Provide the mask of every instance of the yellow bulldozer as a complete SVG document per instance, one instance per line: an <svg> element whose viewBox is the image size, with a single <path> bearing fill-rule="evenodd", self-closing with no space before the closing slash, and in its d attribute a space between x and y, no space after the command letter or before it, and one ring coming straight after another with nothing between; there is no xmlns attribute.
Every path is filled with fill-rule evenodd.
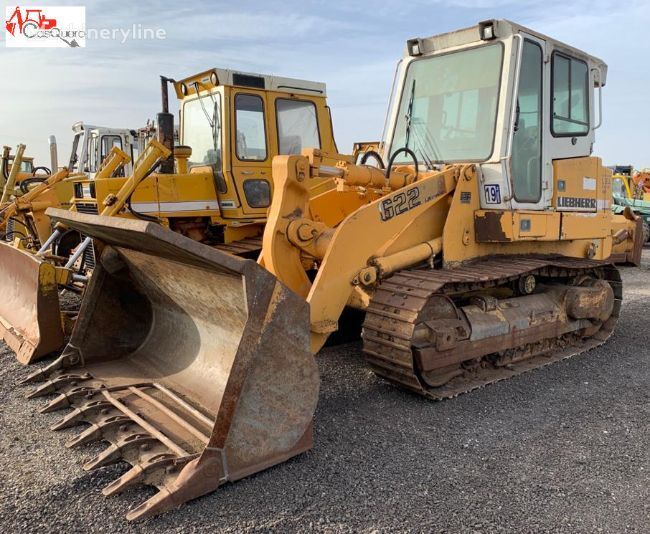
<svg viewBox="0 0 650 534"><path fill-rule="evenodd" d="M158 139L175 154L162 168L139 186L130 200L125 217L154 220L184 235L230 252L257 257L261 248L261 237L272 195L271 160L277 154L299 154L303 148L319 147L328 152L337 152L327 100L325 84L304 80L238 72L217 67L178 81L161 76L162 113L158 114ZM77 183L73 203L77 211L96 214L104 198L119 191L124 179L102 179ZM173 115L169 113L168 84L173 86L179 100L180 114L180 145L173 147ZM314 195L331 187L331 181L322 181L314 185Z"/></svg>
<svg viewBox="0 0 650 534"><path fill-rule="evenodd" d="M271 160L276 154L299 154L305 147L319 147L328 152L337 152L324 84L305 80L245 73L216 68L177 81L161 77L162 112L157 115L158 139L172 154L149 169L131 170L130 162L137 154L132 145L129 153L120 132L73 126L76 135L69 167L89 173L73 179L72 211L99 214L120 192L126 183L135 179L138 185L125 200L124 208L115 212L117 216L156 222L179 233L232 254L256 258L261 248L261 238L272 193ZM17 354L21 363L30 363L63 347L67 317L61 315L58 291L76 281L85 283L87 271L94 268L95 258L92 240L63 225L51 234L50 222L44 211L46 204L40 202L38 211L31 210L34 193L22 203L31 202L22 212L46 226L31 248L0 243L0 278L8 298L0 300L0 335ZM180 105L180 146L174 146L174 116L169 112L168 87L170 82L175 89ZM105 159L113 148L124 156L120 165L106 166L98 172L98 161ZM312 181L310 194L314 195L333 187L332 179ZM61 181L59 174L50 181L51 189ZM75 141L85 131L88 142ZM47 191L39 190L40 200Z"/></svg>
<svg viewBox="0 0 650 534"><path fill-rule="evenodd" d="M622 280L610 257L617 247L638 263L642 233L639 219L614 215L610 210L611 174L591 152L600 121L600 94L606 80L607 65L591 55L507 20L490 20L453 33L409 40L399 66L380 158L365 166L316 148L273 158L274 191L258 262L233 256L150 222L49 210L51 217L95 239L101 252L71 339L61 357L25 379L38 385L29 396L55 395L40 411L70 410L53 429L89 424L68 446L103 440L110 446L83 466L86 471L124 460L133 467L103 490L110 496L138 484L155 485L160 491L127 514L128 520L153 516L299 454L312 446L312 420L318 399L319 378L314 356L339 327L345 306L365 311L362 335L364 359L377 375L400 387L432 399L448 398L579 353L606 341L616 325L622 301ZM310 199L310 184L325 177L334 179L337 187Z"/></svg>

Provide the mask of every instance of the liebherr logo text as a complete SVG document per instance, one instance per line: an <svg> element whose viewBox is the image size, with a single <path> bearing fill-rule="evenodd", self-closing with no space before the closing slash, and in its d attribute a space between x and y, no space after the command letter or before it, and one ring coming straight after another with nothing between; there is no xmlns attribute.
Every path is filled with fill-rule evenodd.
<svg viewBox="0 0 650 534"><path fill-rule="evenodd" d="M597 205L596 199L591 198L571 197L558 197L558 208L565 208L582 209L595 210Z"/></svg>
<svg viewBox="0 0 650 534"><path fill-rule="evenodd" d="M86 36L85 15L85 6L33 6L6 6L5 29L6 47L44 47L48 48L63 47L85 47Z"/></svg>

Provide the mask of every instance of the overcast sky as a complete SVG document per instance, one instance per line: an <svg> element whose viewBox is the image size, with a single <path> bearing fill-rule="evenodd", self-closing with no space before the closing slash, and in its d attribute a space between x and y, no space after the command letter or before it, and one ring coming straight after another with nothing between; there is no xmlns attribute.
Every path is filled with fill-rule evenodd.
<svg viewBox="0 0 650 534"><path fill-rule="evenodd" d="M501 0L319 1L315 0L214 2L137 0L133 2L57 0L50 2L32 2L39 5L86 5L87 28L130 28L135 24L166 31L166 40L88 41L86 48L54 49L8 49L0 42L0 145L24 142L40 162L48 163L47 135L54 133L67 160L72 123L79 120L106 126L136 128L155 116L160 104L158 75L180 78L215 66L327 82L339 150L348 153L354 141L378 139L381 135L394 68L407 38L427 36L476 24L486 18L508 18L580 48L605 60L610 68L604 95L604 124L597 134L595 152L608 163L632 163L638 167L650 166L650 18L650 0L565 0L525 1Z"/></svg>

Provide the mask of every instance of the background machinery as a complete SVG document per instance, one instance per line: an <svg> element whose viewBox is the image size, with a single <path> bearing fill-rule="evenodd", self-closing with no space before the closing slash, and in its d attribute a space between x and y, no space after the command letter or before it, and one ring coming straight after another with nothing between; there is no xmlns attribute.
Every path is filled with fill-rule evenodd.
<svg viewBox="0 0 650 534"><path fill-rule="evenodd" d="M606 78L606 65L595 57L509 21L491 20L450 34L409 40L398 71L383 143L386 158L375 156L375 166L358 165L317 148L273 159L274 191L258 263L233 256L148 222L53 211L50 216L96 239L103 248L69 345L59 359L27 378L38 385L30 396L55 395L41 411L71 410L53 428L90 424L68 446L106 440L108 448L83 466L88 470L124 460L133 467L103 490L109 496L141 483L157 486L160 491L128 514L129 520L152 516L295 455L312 446L312 419L318 398L319 375L313 357L337 328L345 306L364 310L363 353L372 371L396 385L432 399L447 398L576 354L605 341L614 329L622 302L621 280L610 257L617 246L638 263L642 231L635 216L615 216L611 210L611 174L590 151L600 122L597 103ZM312 181L333 177L336 187L310 199ZM249 141L246 154L261 156Z"/></svg>
<svg viewBox="0 0 650 534"><path fill-rule="evenodd" d="M76 122L72 127L73 132L72 147L65 179L50 180L51 173L59 170L56 137L49 136L51 167L34 167L32 158L23 157L24 148L20 149L20 144L15 156L11 155L9 147L5 147L2 157L2 174L3 194L0 204L0 226L7 241L13 242L18 238L17 244L24 249L38 249L49 237L52 230L50 222L44 212L49 207L71 208L74 192L74 182L88 178L93 179L100 165L114 145L124 151L132 158L138 154L146 140L138 137L138 133L133 130L102 127ZM79 243L68 237L59 246L61 255L66 255ZM20 157L20 172L10 180L10 171L14 157ZM122 176L129 176L132 171L130 160L117 172ZM11 217L7 216L6 206L13 202ZM34 191L34 187L41 184L47 185ZM23 196L30 191L29 197Z"/></svg>
<svg viewBox="0 0 650 534"><path fill-rule="evenodd" d="M162 112L158 117L158 138L169 148L173 148L175 161L171 160L164 165L135 191L128 205L128 216L148 220L155 220L175 231L199 241L218 246L229 252L256 257L261 247L261 238L272 193L271 162L276 154L299 154L303 148L316 147L332 153L337 151L333 135L330 111L326 101L325 84L303 80L238 72L225 69L215 68L177 81L162 76ZM74 202L77 211L95 214L104 197L120 190L121 180L104 179L76 186ZM179 99L180 117L180 146L173 147L173 117L169 112L168 86L171 82ZM330 187L330 181L314 184L314 194Z"/></svg>
<svg viewBox="0 0 650 534"><path fill-rule="evenodd" d="M271 160L276 154L298 154L305 147L315 146L334 153L336 149L324 84L303 80L243 73L216 68L179 81L162 78L162 111L157 118L157 138L170 152L165 161L147 160L157 165L139 173L137 184L124 199L126 209L113 212L121 217L153 221L200 242L209 244L229 253L256 258L261 250L261 238L272 193ZM94 268L95 256L92 242L73 228L62 228L50 239L51 226L47 218L47 234L38 236L27 246L0 246L0 272L12 298L0 303L0 335L16 352L23 363L31 362L63 346L64 324L61 320L57 287L69 287L69 282L85 279L82 271ZM97 214L122 191L135 174L129 162L138 152L135 141L152 132L150 127L137 132L103 129L78 123L73 126L75 133L70 168L87 173L70 178L73 188L72 211ZM174 117L169 111L167 90L172 82L180 101L180 145L174 146ZM115 148L127 158L113 170L101 172L97 164ZM310 194L315 195L332 187L332 179L312 180ZM43 272L56 272L56 285Z"/></svg>
<svg viewBox="0 0 650 534"><path fill-rule="evenodd" d="M644 243L650 240L650 172L644 171L635 171L631 165L627 166L616 165L614 169L612 180L613 203L612 208L615 214L622 214L626 209L630 210L643 220L644 239Z"/></svg>

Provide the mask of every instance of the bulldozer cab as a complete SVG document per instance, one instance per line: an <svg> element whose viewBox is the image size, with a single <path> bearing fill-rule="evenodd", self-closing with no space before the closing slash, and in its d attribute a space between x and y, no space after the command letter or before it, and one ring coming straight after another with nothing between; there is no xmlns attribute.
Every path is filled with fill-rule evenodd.
<svg viewBox="0 0 650 534"><path fill-rule="evenodd" d="M281 154L297 154L305 148L318 147L325 151L336 152L329 108L326 101L326 88L324 84L310 81L238 72L216 68L173 82L178 99L180 122L179 143L174 150L175 168L173 173L155 172L138 187L128 205L128 217L145 219L155 217L163 224L200 241L223 242L259 237L272 197L271 163L274 156ZM110 178L87 183L76 188L74 203L78 211L95 214L106 197L119 191L124 180ZM315 183L314 194L326 189L330 181Z"/></svg>
<svg viewBox="0 0 650 534"><path fill-rule="evenodd" d="M219 211L224 219L265 218L272 196L271 161L276 154L300 154L304 148L317 148L337 152L332 130L330 110L327 105L325 84L310 81L247 73L216 68L174 83L180 106L181 144L193 149L188 164L190 173L208 172L213 173Z"/></svg>
<svg viewBox="0 0 650 534"><path fill-rule="evenodd" d="M103 161L108 155L112 147L116 147L126 152L133 161L134 151L137 147L135 140L135 130L111 128L86 124L80 121L73 124L72 129L74 134L71 153L68 167L71 174L82 173L93 179ZM132 171L132 163L128 162L119 172L119 176L129 176Z"/></svg>
<svg viewBox="0 0 650 534"><path fill-rule="evenodd" d="M612 177L612 190L614 198L629 199L633 199L633 193L631 185L631 178L629 175L621 174L614 174Z"/></svg>
<svg viewBox="0 0 650 534"><path fill-rule="evenodd" d="M33 176L35 167L34 166L34 161L32 157L23 156L22 159L16 180L17 183L19 183L24 179ZM14 157L15 156L11 155L8 157L7 172L10 172L14 162Z"/></svg>
<svg viewBox="0 0 650 534"><path fill-rule="evenodd" d="M483 182L480 192L480 207L484 210L569 211L592 212L609 208L611 178L601 171L599 160L590 157L596 130L600 125L601 89L605 84L607 67L601 60L560 42L506 20L489 20L470 28L434 37L408 40L406 53L398 68L394 93L384 142L389 154L404 146L414 151L420 164L429 167L448 163L473 162L479 164ZM398 160L410 163L411 159L403 154Z"/></svg>

